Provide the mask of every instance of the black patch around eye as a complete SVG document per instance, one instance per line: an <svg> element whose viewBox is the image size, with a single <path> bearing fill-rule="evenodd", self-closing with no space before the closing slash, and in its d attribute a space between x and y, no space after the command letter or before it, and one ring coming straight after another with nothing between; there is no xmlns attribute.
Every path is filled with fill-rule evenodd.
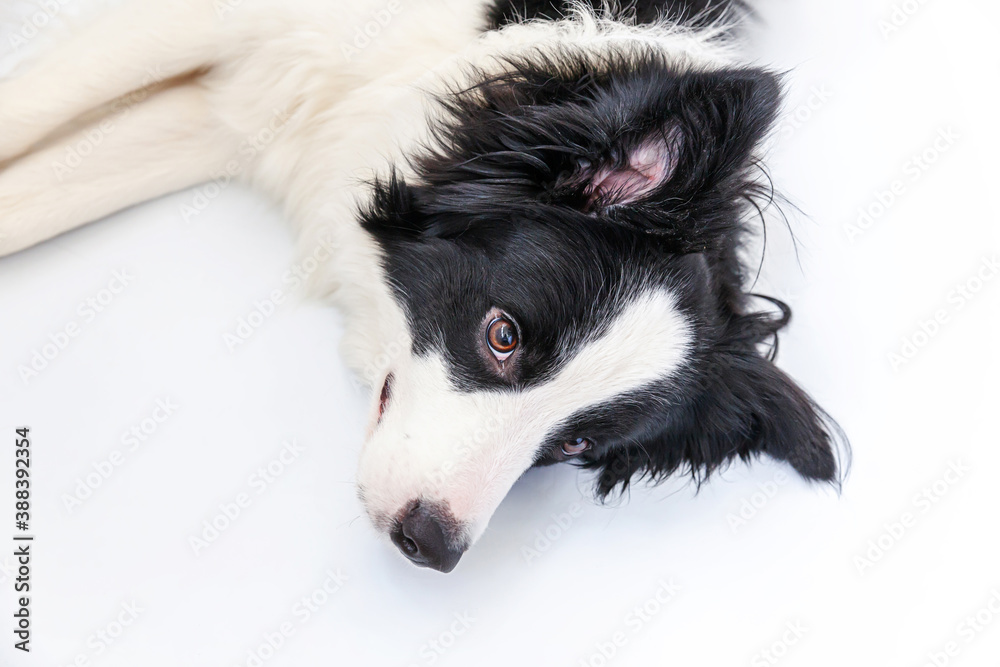
<svg viewBox="0 0 1000 667"><path fill-rule="evenodd" d="M625 254L635 251L635 244L617 229L571 235L561 228L525 221L519 225L477 226L459 240L432 239L414 240L382 235L383 261L396 295L408 318L416 355L439 354L446 360L454 386L466 389L527 387L551 377L588 340L601 335L639 287L629 287L630 278L617 263ZM484 317L493 308L515 315L516 328L501 326L494 347L502 351L516 338L516 372L500 378L483 355Z"/></svg>
<svg viewBox="0 0 1000 667"><path fill-rule="evenodd" d="M665 289L674 294L680 309L707 313L689 313L691 320L713 315L712 286L706 261L699 255L672 255L647 238L613 226L586 227L558 219L554 221L522 220L515 224L505 221L478 224L457 240L435 238L415 239L377 233L383 252L383 261L396 297L407 316L416 355L438 354L445 360L453 387L467 391L482 389L515 390L535 386L550 379L591 340L599 338L636 296L651 289ZM487 351L485 315L494 309L514 315L518 345L503 374L497 374L496 359Z"/></svg>

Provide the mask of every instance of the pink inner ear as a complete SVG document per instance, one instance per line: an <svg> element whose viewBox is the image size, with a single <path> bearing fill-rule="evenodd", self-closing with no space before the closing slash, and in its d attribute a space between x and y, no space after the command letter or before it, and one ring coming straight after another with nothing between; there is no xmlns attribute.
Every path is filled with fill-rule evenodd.
<svg viewBox="0 0 1000 667"><path fill-rule="evenodd" d="M677 167L680 144L680 130L674 129L648 137L630 153L627 165L600 168L590 179L590 184L587 188L588 202L591 207L596 204L602 206L620 205L634 203L651 193L671 179Z"/></svg>

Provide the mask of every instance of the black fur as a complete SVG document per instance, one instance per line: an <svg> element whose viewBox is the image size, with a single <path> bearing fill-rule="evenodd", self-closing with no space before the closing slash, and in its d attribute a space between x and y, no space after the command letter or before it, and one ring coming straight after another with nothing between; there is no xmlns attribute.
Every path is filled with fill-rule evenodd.
<svg viewBox="0 0 1000 667"><path fill-rule="evenodd" d="M764 196L754 175L753 151L773 122L780 101L780 81L768 71L748 68L706 73L679 71L657 53L592 62L572 56L510 63L509 72L444 100L451 118L437 130L442 150L414 158L417 179L410 184L397 177L374 184L374 202L363 216L364 225L382 244L388 273L410 320L416 353L440 352L458 387L515 390L547 380L586 340L598 336L635 295L651 287L669 289L694 327L695 347L680 374L571 418L548 436L536 463L564 461L559 444L580 436L597 444L581 458L585 466L599 469L598 492L604 496L642 474L656 481L683 467L699 480L735 457L748 459L763 453L788 462L805 478L832 481L838 474L833 444L840 434L835 424L763 352L789 320L789 309L778 301L780 317L757 311L739 255L754 199ZM596 165L619 166L634 146L667 127L679 132L677 169L674 176L639 202L590 210L584 175ZM525 345L508 377L491 372L478 348L482 317L494 305L514 315Z"/></svg>
<svg viewBox="0 0 1000 667"><path fill-rule="evenodd" d="M641 23L652 22L662 17L692 26L701 26L731 15L734 10L745 11L745 4L740 0L636 0L632 2L619 2L628 11L634 11L635 20ZM489 28L494 29L510 23L533 19L556 19L565 17L569 3L565 0L496 0L488 15ZM600 0L584 0L588 4L600 12L604 4Z"/></svg>

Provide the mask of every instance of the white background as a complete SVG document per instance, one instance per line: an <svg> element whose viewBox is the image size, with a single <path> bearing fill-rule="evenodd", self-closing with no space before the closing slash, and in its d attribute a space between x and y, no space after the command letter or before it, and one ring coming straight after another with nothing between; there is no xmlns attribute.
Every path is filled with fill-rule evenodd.
<svg viewBox="0 0 1000 667"><path fill-rule="evenodd" d="M502 504L485 535L449 576L412 567L369 527L354 496L353 479L368 401L355 390L336 351L341 328L336 314L314 304L286 302L235 352L222 339L276 286L294 261L291 238L274 205L232 186L187 224L178 211L195 196L187 191L142 206L0 261L0 420L3 543L10 546L14 426L31 426L33 458L33 654L12 650L12 547L0 550L0 664L16 667L86 664L108 667L254 665L248 656L287 621L295 631L263 665L360 665L831 665L1000 666L1000 602L1000 546L997 405L1000 276L962 303L955 293L1000 253L995 200L999 9L987 0L926 0L889 36L879 30L894 8L887 1L765 0L761 24L751 29L751 58L788 72L787 116L769 159L772 178L801 213L785 206L801 242L798 264L780 224L771 224L763 290L790 301L796 317L782 344L780 361L840 422L854 443L853 471L841 494L785 476L787 468L770 462L734 466L696 493L684 479L654 489L636 488L627 501L606 509L590 501L590 478L567 466L529 472ZM197 557L188 539L242 491L253 503ZM82 329L38 376L23 382L17 369L72 321ZM248 478L292 439L305 450L259 496ZM126 451L121 435L151 415L159 398L180 406L135 452ZM125 459L83 503L69 512L63 499L117 449ZM120 269L134 278L93 321L85 321L78 304L98 296ZM322 587L329 571L348 577L304 623L293 607ZM849 228L898 179L900 195L858 235ZM109 647L97 638L131 602L142 611ZM18 60L6 37L22 27L9 4L1 15L6 69ZM915 337L922 347L895 369L889 356ZM940 310L947 320L928 337L917 333ZM655 601L663 580L680 588L666 604ZM32 48L61 35L54 22L33 41ZM914 173L912 158L929 150L934 163ZM948 144L934 143L942 131L957 136ZM644 621L633 610L649 604Z"/></svg>

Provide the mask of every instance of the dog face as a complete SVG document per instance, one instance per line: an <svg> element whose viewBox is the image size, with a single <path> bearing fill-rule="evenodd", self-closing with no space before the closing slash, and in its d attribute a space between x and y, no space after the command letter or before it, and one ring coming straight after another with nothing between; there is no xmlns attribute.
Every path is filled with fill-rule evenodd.
<svg viewBox="0 0 1000 667"><path fill-rule="evenodd" d="M506 75L482 77L479 84L443 100L448 118L435 128L437 148L413 157L414 175L407 181L395 175L373 185L373 199L361 219L383 250L385 271L408 322L412 348L396 359L384 382L359 471L359 493L372 520L415 563L448 572L484 530L491 515L519 476L531 466L573 461L597 471L597 494L604 496L641 474L656 481L683 467L700 479L734 457L748 459L763 452L788 462L806 478L832 481L837 473L830 428L821 410L759 350L789 320L786 306L778 319L751 309L738 256L747 206L755 194L753 152L775 118L780 85L763 70L681 71L655 56L593 62L563 56L560 61L510 62Z"/></svg>

